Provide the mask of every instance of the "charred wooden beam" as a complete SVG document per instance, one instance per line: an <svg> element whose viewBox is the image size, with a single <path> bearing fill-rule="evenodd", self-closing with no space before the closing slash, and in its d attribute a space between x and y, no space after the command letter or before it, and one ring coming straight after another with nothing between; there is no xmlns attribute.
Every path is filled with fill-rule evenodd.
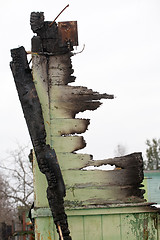
<svg viewBox="0 0 160 240"><path fill-rule="evenodd" d="M45 175L48 182L47 195L48 200L52 213L54 221L57 227L57 231L59 232L58 226L60 226L62 231L63 236L65 240L69 240L71 239L67 221L67 215L65 214L64 205L65 187L63 179L55 151L50 146L46 144L46 134L42 112L41 106L39 100L33 81L33 79L29 65L27 60L27 56L24 47L19 48L11 50L12 61L10 65L11 67L15 82L19 97L30 135L34 148L39 168L41 172Z"/></svg>
<svg viewBox="0 0 160 240"><path fill-rule="evenodd" d="M122 169L126 169L136 167L139 169L140 169L141 173L143 173L143 162L142 153L140 152L136 152L138 153L134 153L119 157L112 158L101 160L95 160L89 161L87 165L90 166L99 166L108 164L113 165L114 165L118 168Z"/></svg>

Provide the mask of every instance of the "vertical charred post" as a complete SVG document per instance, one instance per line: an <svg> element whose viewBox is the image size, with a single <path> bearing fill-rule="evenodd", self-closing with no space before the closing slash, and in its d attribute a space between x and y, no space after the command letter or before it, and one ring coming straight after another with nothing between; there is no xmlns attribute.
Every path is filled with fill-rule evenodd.
<svg viewBox="0 0 160 240"><path fill-rule="evenodd" d="M65 187L63 179L59 165L57 159L55 151L48 145L46 145L46 134L42 112L41 106L39 100L33 81L31 70L28 63L27 58L26 52L23 46L19 48L11 50L12 61L10 65L14 78L19 97L22 107L24 115L28 128L33 145L35 152L39 168L42 173L45 174L48 183L47 196L48 200L56 226L58 232L58 226L60 226L62 231L63 236L65 240L69 240L72 238L69 236L70 232L68 228L67 217L65 213L64 207L63 203L65 203L63 199L65 195Z"/></svg>

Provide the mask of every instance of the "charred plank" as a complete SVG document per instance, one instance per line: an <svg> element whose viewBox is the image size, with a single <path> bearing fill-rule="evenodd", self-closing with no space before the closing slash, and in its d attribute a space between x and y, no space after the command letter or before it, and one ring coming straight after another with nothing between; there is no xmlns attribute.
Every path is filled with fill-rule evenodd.
<svg viewBox="0 0 160 240"><path fill-rule="evenodd" d="M53 218L58 230L58 225L60 225L65 240L71 239L70 234L68 227L67 218L64 208L64 201L63 199L65 195L65 187L63 179L55 151L48 145L46 145L46 134L42 112L42 111L38 96L34 85L32 76L27 59L26 51L23 46L19 48L11 50L12 61L10 65L13 75L18 93L19 97L30 135L36 156L39 168L41 172L45 175L48 182L47 195L48 201L52 212Z"/></svg>
<svg viewBox="0 0 160 240"><path fill-rule="evenodd" d="M143 161L142 154L141 152L137 152L135 153L129 154L124 156L107 159L101 160L93 160L89 162L88 161L88 165L93 166L100 166L104 164L117 165L115 166L121 168L126 169L134 167L137 167L139 169L143 172Z"/></svg>

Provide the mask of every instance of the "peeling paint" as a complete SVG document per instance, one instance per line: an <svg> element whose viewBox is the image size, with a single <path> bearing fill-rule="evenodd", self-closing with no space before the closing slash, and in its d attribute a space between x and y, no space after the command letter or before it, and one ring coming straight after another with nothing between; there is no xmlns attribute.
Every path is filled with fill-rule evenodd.
<svg viewBox="0 0 160 240"><path fill-rule="evenodd" d="M130 220L130 223L132 227L132 231L137 239L141 240L154 240L156 235L156 231L154 225L154 223L153 214L152 217L149 217L148 214L144 213L143 215L135 214L134 215L134 220ZM157 219L157 215L155 213L155 219Z"/></svg>

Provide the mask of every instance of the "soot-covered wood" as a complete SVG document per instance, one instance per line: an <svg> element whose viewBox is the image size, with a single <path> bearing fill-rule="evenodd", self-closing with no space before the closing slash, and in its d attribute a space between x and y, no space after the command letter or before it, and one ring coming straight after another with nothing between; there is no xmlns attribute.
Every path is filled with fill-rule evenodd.
<svg viewBox="0 0 160 240"><path fill-rule="evenodd" d="M32 31L38 35L32 38L32 52L35 52L48 54L52 53L52 55L64 54L70 51L71 50L73 50L73 47L71 45L69 49L67 46L62 47L64 46L59 47L58 27L57 26L56 22L54 22L50 27L51 22L47 21L44 21L44 16L43 12L33 12L31 13L30 22Z"/></svg>
<svg viewBox="0 0 160 240"><path fill-rule="evenodd" d="M25 49L22 47L11 50L11 54L12 58L11 67L15 82L19 97L30 135L34 148L38 164L41 172L45 174L48 182L47 195L48 200L56 226L60 225L62 230L63 236L65 240L71 240L70 233L68 228L67 217L65 213L64 206L65 186L61 172L54 149L51 149L49 145L46 145L46 135L41 106L39 100L33 81L31 70L28 63Z"/></svg>
<svg viewBox="0 0 160 240"><path fill-rule="evenodd" d="M141 186L143 179L143 162L141 153L135 153L124 157L105 160L95 161L91 160L90 155L79 154L74 152L85 147L85 143L82 136L73 136L77 133L82 133L87 129L88 123L83 119L76 119L76 114L88 110L96 110L101 104L100 99L113 99L114 95L105 94L101 94L85 87L68 85L76 79L72 75L73 71L71 61L71 56L73 55L70 51L62 53L60 49L60 45L58 41L57 24L49 29L49 22L44 22L44 18L35 24L35 19L39 16L43 18L41 13L31 13L32 29L37 35L32 42L32 51L39 53L32 56L33 70L33 77L37 91L39 95L43 111L45 112L47 103L50 118L46 117L46 122L49 122L50 131L50 142L55 148L65 181L66 187L66 193L65 202L66 206L78 206L101 205L111 203L117 203L139 202L144 201ZM115 171L105 171L99 170L89 171L85 171L83 167L90 166L100 166L106 164L116 165ZM45 41L53 45L48 48L48 52L46 53L42 43ZM101 139L96 140L98 144L105 140Z"/></svg>

